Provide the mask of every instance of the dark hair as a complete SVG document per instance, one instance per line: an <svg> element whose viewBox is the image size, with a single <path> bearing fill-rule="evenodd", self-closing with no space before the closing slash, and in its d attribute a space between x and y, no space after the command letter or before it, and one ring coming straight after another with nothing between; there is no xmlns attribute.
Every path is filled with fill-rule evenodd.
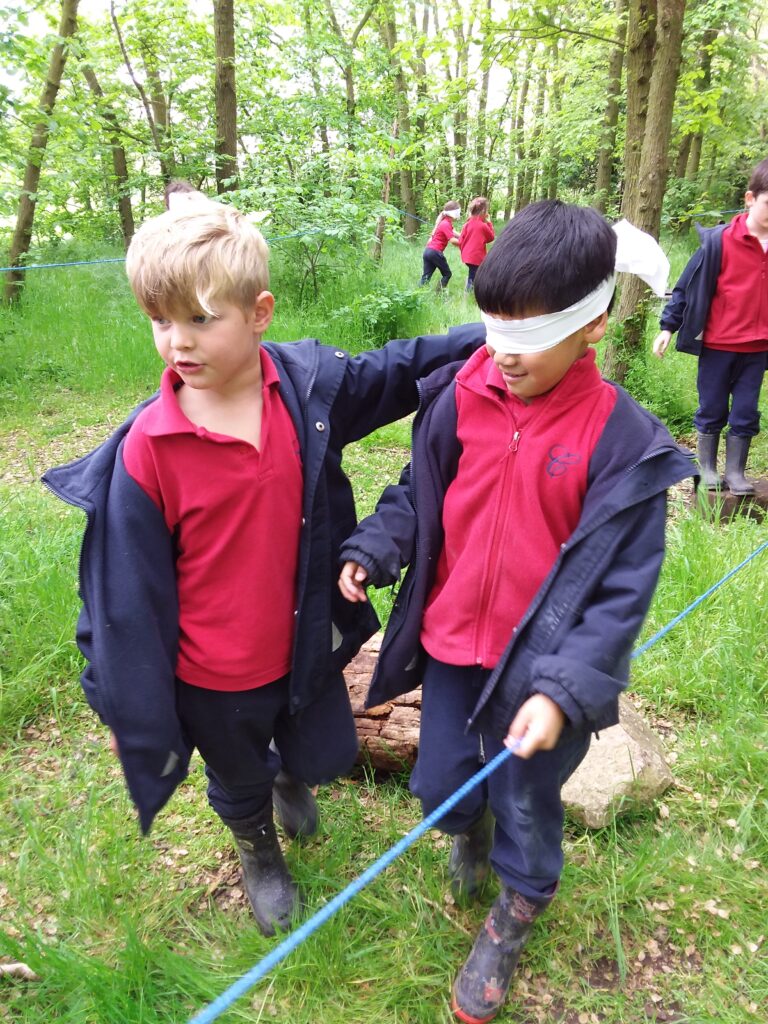
<svg viewBox="0 0 768 1024"><path fill-rule="evenodd" d="M505 228L477 272L474 283L476 300L480 309L489 314L504 314L515 317L535 315L563 310L587 295L614 272L617 238L604 217L592 208L568 204L558 200L547 200L526 206Z"/></svg>
<svg viewBox="0 0 768 1024"><path fill-rule="evenodd" d="M169 207L169 196L174 193L184 193L197 192L198 190L188 182L180 179L175 179L168 182L164 190L164 205L167 210Z"/></svg>
<svg viewBox="0 0 768 1024"><path fill-rule="evenodd" d="M752 192L755 197L762 193L768 192L768 158L763 160L755 166L751 173L748 185L747 190Z"/></svg>
<svg viewBox="0 0 768 1024"><path fill-rule="evenodd" d="M474 216L487 214L489 206L488 199L480 196L475 198L470 202L468 211L470 216Z"/></svg>

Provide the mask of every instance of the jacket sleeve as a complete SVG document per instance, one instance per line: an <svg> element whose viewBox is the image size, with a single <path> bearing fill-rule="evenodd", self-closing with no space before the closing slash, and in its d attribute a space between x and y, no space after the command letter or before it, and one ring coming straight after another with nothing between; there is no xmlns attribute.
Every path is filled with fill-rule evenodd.
<svg viewBox="0 0 768 1024"><path fill-rule="evenodd" d="M616 553L598 586L587 601L577 622L568 632L557 653L539 656L532 664L532 690L547 695L559 705L573 726L596 730L616 723L618 694L625 688L631 651L644 620L654 592L664 555L664 535L666 511L666 493L661 493L636 506L624 534L626 540Z"/></svg>
<svg viewBox="0 0 768 1024"><path fill-rule="evenodd" d="M480 322L450 329L447 335L420 336L413 339L392 341L380 349L363 353L350 359L333 410L333 425L339 432L340 445L358 440L377 428L414 412L418 404L417 381L444 364L467 359L485 340L485 328Z"/></svg>
<svg viewBox="0 0 768 1024"><path fill-rule="evenodd" d="M684 321L687 303L687 291L689 283L694 274L701 265L703 260L704 250L700 247L690 259L674 287L671 298L663 310L660 319L660 326L662 330L668 330L674 333L678 331Z"/></svg>
<svg viewBox="0 0 768 1024"><path fill-rule="evenodd" d="M401 571L412 559L416 527L416 513L411 499L410 476L410 464L403 470L398 484L386 487L373 514L362 521L343 545L340 554L340 561L354 561L366 568L371 584L378 588L394 584L399 578Z"/></svg>

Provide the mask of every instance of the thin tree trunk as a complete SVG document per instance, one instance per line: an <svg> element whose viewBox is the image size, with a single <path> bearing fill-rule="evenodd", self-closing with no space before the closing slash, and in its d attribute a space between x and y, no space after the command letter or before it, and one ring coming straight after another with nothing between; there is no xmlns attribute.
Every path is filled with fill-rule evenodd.
<svg viewBox="0 0 768 1024"><path fill-rule="evenodd" d="M216 165L215 169L218 194L236 189L238 172L237 155L237 105L235 55L234 0L214 0L214 27L216 58L215 91L216 133Z"/></svg>
<svg viewBox="0 0 768 1024"><path fill-rule="evenodd" d="M674 173L676 178L681 178L685 177L686 169L693 139L693 135L689 133L682 140L678 152L676 160Z"/></svg>
<svg viewBox="0 0 768 1024"><path fill-rule="evenodd" d="M547 76L546 64L543 64L540 71L530 142L528 147L523 180L523 191L518 209L521 209L530 204L536 193L535 192L540 154L540 142L542 130Z"/></svg>
<svg viewBox="0 0 768 1024"><path fill-rule="evenodd" d="M514 208L516 213L521 208L518 204L522 189L525 154L524 141L524 121L529 85L529 75L531 63L531 54L529 50L526 55L525 67L518 97L515 127L515 197Z"/></svg>
<svg viewBox="0 0 768 1024"><path fill-rule="evenodd" d="M713 45L718 35L718 29L708 27L703 34L699 54L699 67L701 71L701 75L697 83L697 92L704 95L711 89ZM685 177L690 180L695 180L699 173L704 135L703 130L698 130L692 137L689 156L685 172Z"/></svg>
<svg viewBox="0 0 768 1024"><path fill-rule="evenodd" d="M669 160L669 145L676 88L680 68L685 0L659 0L654 64L650 85L646 129L642 147L637 190L630 205L631 221L637 226L658 238L660 228L662 203L666 184ZM605 375L620 383L624 380L631 361L642 348L644 328L647 314L647 286L637 277L630 275L623 284L617 315L623 327L623 342L621 348L611 344L607 349L604 369Z"/></svg>
<svg viewBox="0 0 768 1024"><path fill-rule="evenodd" d="M9 265L18 267L30 248L40 175L50 129L50 120L66 63L68 46L67 41L76 33L78 0L63 0L57 41L52 51L45 82L39 102L40 118L34 127L27 158L16 223L9 256ZM23 269L8 272L4 288L4 300L10 303L17 301L23 279Z"/></svg>
<svg viewBox="0 0 768 1024"><path fill-rule="evenodd" d="M97 106L101 116L110 129L109 139L116 185L117 199L122 234L126 250L135 232L135 226L130 196L127 160L125 150L120 140L120 126L116 115L105 102L103 91L92 68L85 66L82 71L89 87L96 98Z"/></svg>
<svg viewBox="0 0 768 1024"><path fill-rule="evenodd" d="M393 14L389 14L380 24L381 35L387 49L392 70L398 110L398 119L402 136L408 141L411 133L408 90L403 68L397 53L397 35L396 26ZM404 227L404 233L407 237L415 235L418 229L417 213L413 183L413 175L410 166L402 166L399 173L400 194L404 209L407 215Z"/></svg>
<svg viewBox="0 0 768 1024"><path fill-rule="evenodd" d="M615 143L619 112L619 101L621 90L621 80L624 61L624 47L627 29L626 16L627 0L615 0L615 13L617 21L616 44L611 50L609 61L606 104L603 117L603 128L597 164L594 207L601 212L605 213L613 175Z"/></svg>
<svg viewBox="0 0 768 1024"><path fill-rule="evenodd" d="M472 192L476 195L483 194L483 180L485 175L486 155L487 115L491 61L489 50L488 26L492 11L491 0L486 0L481 62L483 70L477 110L473 180L472 181Z"/></svg>
<svg viewBox="0 0 768 1024"><path fill-rule="evenodd" d="M626 131L624 159L624 180L621 213L630 219L629 207L636 192L643 141L645 136L649 89L654 63L654 51L656 36L656 0L630 0L627 33L626 64L626 86L627 98Z"/></svg>
<svg viewBox="0 0 768 1024"><path fill-rule="evenodd" d="M372 258L378 262L382 259L383 242L386 226L386 219L383 215L378 218L375 234L375 240L372 252ZM382 192L382 203L386 205L390 200L391 182L392 176L389 169L385 174ZM397 122L393 124L392 134L393 140L397 138L398 128ZM391 145L389 153L390 160L394 160L394 145Z"/></svg>

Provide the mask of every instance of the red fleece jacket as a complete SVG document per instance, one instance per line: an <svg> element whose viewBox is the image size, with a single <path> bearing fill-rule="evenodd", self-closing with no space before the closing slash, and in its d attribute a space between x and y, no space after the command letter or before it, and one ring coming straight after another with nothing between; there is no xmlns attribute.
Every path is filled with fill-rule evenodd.
<svg viewBox="0 0 768 1024"><path fill-rule="evenodd" d="M443 508L444 544L423 619L421 640L429 655L449 664L495 666L532 599L555 562L560 546L573 532L579 520L586 490L590 457L616 401L616 389L600 377L593 349L576 362L553 390L527 404L509 393L485 347L477 351L457 375L458 438L462 448L457 474L447 491Z"/></svg>

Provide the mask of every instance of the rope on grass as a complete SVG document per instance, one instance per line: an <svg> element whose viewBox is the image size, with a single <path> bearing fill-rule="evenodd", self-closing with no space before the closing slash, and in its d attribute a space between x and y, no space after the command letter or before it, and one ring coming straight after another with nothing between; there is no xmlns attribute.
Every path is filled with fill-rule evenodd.
<svg viewBox="0 0 768 1024"><path fill-rule="evenodd" d="M212 1002L189 1020L187 1024L211 1024L242 995L250 989L384 870L477 785L491 774L512 755L520 740L513 747L505 749L460 787L437 808L312 916L276 946L272 951ZM633 659L643 654L736 573L768 547L768 539L695 600L665 626L631 654Z"/></svg>

